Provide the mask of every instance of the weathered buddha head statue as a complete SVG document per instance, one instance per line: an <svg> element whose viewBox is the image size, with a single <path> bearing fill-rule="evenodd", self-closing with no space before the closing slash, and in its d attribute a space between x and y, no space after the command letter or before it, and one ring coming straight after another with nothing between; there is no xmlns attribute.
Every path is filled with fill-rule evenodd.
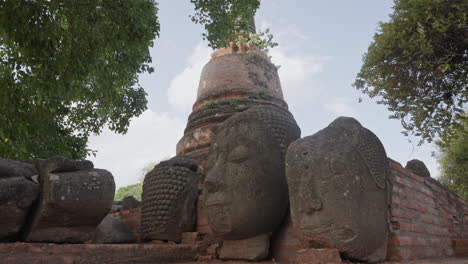
<svg viewBox="0 0 468 264"><path fill-rule="evenodd" d="M387 218L387 202L386 179L388 171L388 162L385 150L382 144L375 134L365 128L354 118L339 117L327 127L313 135L297 140L289 146L286 158L286 173L288 182L292 220L301 240L306 246L317 247L337 248L344 254L353 259L367 261L379 261L385 259L388 223Z"/></svg>
<svg viewBox="0 0 468 264"><path fill-rule="evenodd" d="M196 202L198 194L198 189L197 185L199 177L197 161L185 156L177 156L169 160L161 162L157 165L145 177L143 185L142 200L141 223L141 232L143 240L168 240L178 242L181 240L182 233L193 231L196 221Z"/></svg>
<svg viewBox="0 0 468 264"><path fill-rule="evenodd" d="M233 240L249 238L259 235L272 232L279 226L288 208L288 195L284 159L287 148L290 143L300 137L300 129L293 117L287 110L273 106L257 106L228 118L220 127L215 140L212 144L208 156L204 186L204 206L208 224L214 233L224 239Z"/></svg>

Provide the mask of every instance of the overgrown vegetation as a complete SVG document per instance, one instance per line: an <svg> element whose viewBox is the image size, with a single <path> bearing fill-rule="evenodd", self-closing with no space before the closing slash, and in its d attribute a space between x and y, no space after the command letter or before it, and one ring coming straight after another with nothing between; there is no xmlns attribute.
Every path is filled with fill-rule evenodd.
<svg viewBox="0 0 468 264"><path fill-rule="evenodd" d="M393 13L389 22L380 23L378 31L363 58L363 65L354 83L355 87L372 98L377 98L379 104L385 104L393 114L389 118L400 119L406 134L413 134L421 138L421 142L425 141L430 142L439 137L445 140L461 127L461 116L465 114L465 108L468 101L467 74L468 61L467 14L467 5L465 0L395 0Z"/></svg>
<svg viewBox="0 0 468 264"><path fill-rule="evenodd" d="M456 129L448 141L437 141L439 151L437 155L441 170L440 182L456 193L465 200L468 200L468 116L464 116L461 127Z"/></svg>
<svg viewBox="0 0 468 264"><path fill-rule="evenodd" d="M159 24L157 20L157 6L152 0L118 1L104 1L100 0L76 1L57 0L19 1L0 0L0 124L0 157L22 159L62 155L75 159L82 159L91 152L87 147L88 138L91 133L99 134L105 124L116 133L126 133L131 118L140 114L146 109L146 94L138 81L138 74L153 71L149 49L159 32Z"/></svg>
<svg viewBox="0 0 468 264"><path fill-rule="evenodd" d="M87 146L90 134L99 134L105 126L118 133L126 133L131 118L140 115L147 107L146 93L138 81L138 75L147 72L153 72L149 50L153 45L153 40L159 35L158 4L152 0L113 1L103 0L71 1L67 0L50 0L22 1L0 0L0 124L0 157L16 159L44 158L54 155L61 155L76 159L83 159L92 152ZM206 26L204 35L212 48L226 47L241 30L247 30L247 20L253 17L260 4L260 0L191 0L195 7L195 14L191 17L194 22ZM264 43L252 36L250 41Z"/></svg>

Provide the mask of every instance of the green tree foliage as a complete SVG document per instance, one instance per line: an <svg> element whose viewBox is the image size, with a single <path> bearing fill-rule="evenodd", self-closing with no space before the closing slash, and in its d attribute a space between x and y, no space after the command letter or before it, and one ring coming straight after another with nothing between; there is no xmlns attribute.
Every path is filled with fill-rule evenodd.
<svg viewBox="0 0 468 264"><path fill-rule="evenodd" d="M119 201L124 200L122 199L128 196L132 196L137 199L141 201L142 189L142 183L136 183L138 184L129 185L118 189L114 198L114 200Z"/></svg>
<svg viewBox="0 0 468 264"><path fill-rule="evenodd" d="M390 117L396 119L400 119L407 135L411 133L422 138L420 144L424 141L430 142L437 137L449 137L452 130L446 128L459 128L461 123L457 122L464 113L463 107L468 102L467 75L468 42L467 23L467 5L465 0L395 0L394 11L389 22L380 23L379 29L363 58L363 65L354 84L355 87L372 98L377 97L378 103L385 104L393 113Z"/></svg>
<svg viewBox="0 0 468 264"><path fill-rule="evenodd" d="M193 22L204 25L206 32L202 36L209 41L209 46L213 48L220 48L229 46L229 44L240 31L248 32L248 22L255 14L260 5L260 0L189 0L194 4L196 13L191 18Z"/></svg>
<svg viewBox="0 0 468 264"><path fill-rule="evenodd" d="M138 84L138 74L154 71L149 65L151 59L148 47L153 46L153 40L158 34L157 7L152 0L112 1L108 0L87 0L83 1L61 0L14 1L8 0L0 0L0 156L18 159L62 155L76 159L85 157L89 152L86 146L89 133L99 133L104 125L108 125L110 129L119 133L124 133L128 127L130 118L141 114L146 108L146 93Z"/></svg>
<svg viewBox="0 0 468 264"><path fill-rule="evenodd" d="M99 134L105 125L117 133L126 133L131 118L142 113L147 107L146 93L138 82L138 75L147 72L153 72L149 50L160 29L157 16L158 6L154 0L45 0L25 1L0 0L0 158L25 159L61 155L76 159L84 158L92 151L87 148L89 134ZM234 25L238 26L235 30L246 27L246 23L236 24L236 19L241 18L245 21L254 15L260 0L192 0L196 12L192 20L205 26L207 31L204 35L213 47L227 46L234 33Z"/></svg>
<svg viewBox="0 0 468 264"><path fill-rule="evenodd" d="M438 159L441 170L441 175L440 182L466 200L468 200L468 117L464 116L461 127L455 130L455 133L446 141L436 141L439 148Z"/></svg>

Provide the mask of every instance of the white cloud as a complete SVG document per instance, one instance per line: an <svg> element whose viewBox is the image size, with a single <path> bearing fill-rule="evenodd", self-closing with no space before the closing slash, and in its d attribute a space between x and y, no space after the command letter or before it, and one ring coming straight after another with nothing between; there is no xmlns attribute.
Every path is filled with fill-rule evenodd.
<svg viewBox="0 0 468 264"><path fill-rule="evenodd" d="M206 42L200 42L194 49L191 55L187 60L187 65L183 70L172 79L168 91L168 100L171 105L187 113L191 113L191 108L196 99L197 90L201 72L203 67L209 60L213 50L209 48Z"/></svg>
<svg viewBox="0 0 468 264"><path fill-rule="evenodd" d="M278 71L285 99L290 104L302 104L306 102L310 102L311 99L317 97L320 93L320 89L313 77L313 75L322 72L323 67L329 58L322 56L314 56L305 54L300 56L292 55L284 45L281 45L269 51L272 58L272 62L280 67Z"/></svg>
<svg viewBox="0 0 468 264"><path fill-rule="evenodd" d="M137 183L142 173L142 169L151 162L158 161L171 156L175 155L176 144L181 137L185 126L185 120L178 118L174 118L165 113L157 113L147 109L143 114L136 118L132 119L128 132L124 135L116 134L108 129L106 129L98 136L91 136L89 142L89 147L98 151L95 157L87 157L94 162L96 168L101 168L109 170L114 176L117 188L131 184Z"/></svg>
<svg viewBox="0 0 468 264"><path fill-rule="evenodd" d="M285 27L275 29L274 37L273 41L280 45L270 50L270 55L274 64L280 66L279 70L279 74L285 99L290 104L296 105L310 102L312 98L320 96L320 88L314 77L321 72L326 64L332 58L328 56L314 55L308 53L309 49L304 49L302 46L306 43L308 48L315 45L310 41L311 37L303 33L300 27L296 25L288 25ZM267 21L262 21L260 28L263 31L273 26Z"/></svg>
<svg viewBox="0 0 468 264"><path fill-rule="evenodd" d="M350 105L349 101L345 98L335 98L332 103L330 103L324 104L324 108L330 112L331 112L338 116L359 117L358 113L356 109Z"/></svg>
<svg viewBox="0 0 468 264"><path fill-rule="evenodd" d="M300 54L295 55L299 43L304 43L311 38L302 33L299 27L291 25L275 34L275 39L280 45L272 49L269 54L272 58L272 62L280 67L279 74L285 99L290 104L301 104L309 101L319 95L320 90L313 77L318 73L322 72L324 66L331 57L307 54L303 49ZM191 55L187 60L187 64L185 68L172 79L168 92L168 99L171 105L187 114L191 112L191 108L196 99L196 95L201 71L204 65L209 61L212 49L208 47L206 42L200 42L194 49ZM262 21L260 29L264 30L272 25L266 21Z"/></svg>

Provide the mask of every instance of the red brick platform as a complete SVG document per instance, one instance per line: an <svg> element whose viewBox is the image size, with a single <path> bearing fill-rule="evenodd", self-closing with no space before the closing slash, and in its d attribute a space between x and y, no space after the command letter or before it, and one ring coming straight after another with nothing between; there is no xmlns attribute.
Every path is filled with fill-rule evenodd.
<svg viewBox="0 0 468 264"><path fill-rule="evenodd" d="M22 243L0 243L0 263L3 264L131 264L181 263L195 261L198 259L198 250L197 246L190 245L148 244L65 244Z"/></svg>
<svg viewBox="0 0 468 264"><path fill-rule="evenodd" d="M170 263L215 264L219 263L238 264L246 264L251 262L234 261L204 260L204 257L199 254L204 250L198 246L183 244L114 244L68 244L64 245L56 244L30 243L0 243L0 263L3 264L155 264ZM468 258L438 258L404 262L385 262L385 264L396 264L401 263L410 264L468 264ZM315 258L306 263L302 258L300 264L323 264L320 259ZM276 262L276 261L259 262L261 263L280 264L286 262ZM349 264L347 261L342 264Z"/></svg>

